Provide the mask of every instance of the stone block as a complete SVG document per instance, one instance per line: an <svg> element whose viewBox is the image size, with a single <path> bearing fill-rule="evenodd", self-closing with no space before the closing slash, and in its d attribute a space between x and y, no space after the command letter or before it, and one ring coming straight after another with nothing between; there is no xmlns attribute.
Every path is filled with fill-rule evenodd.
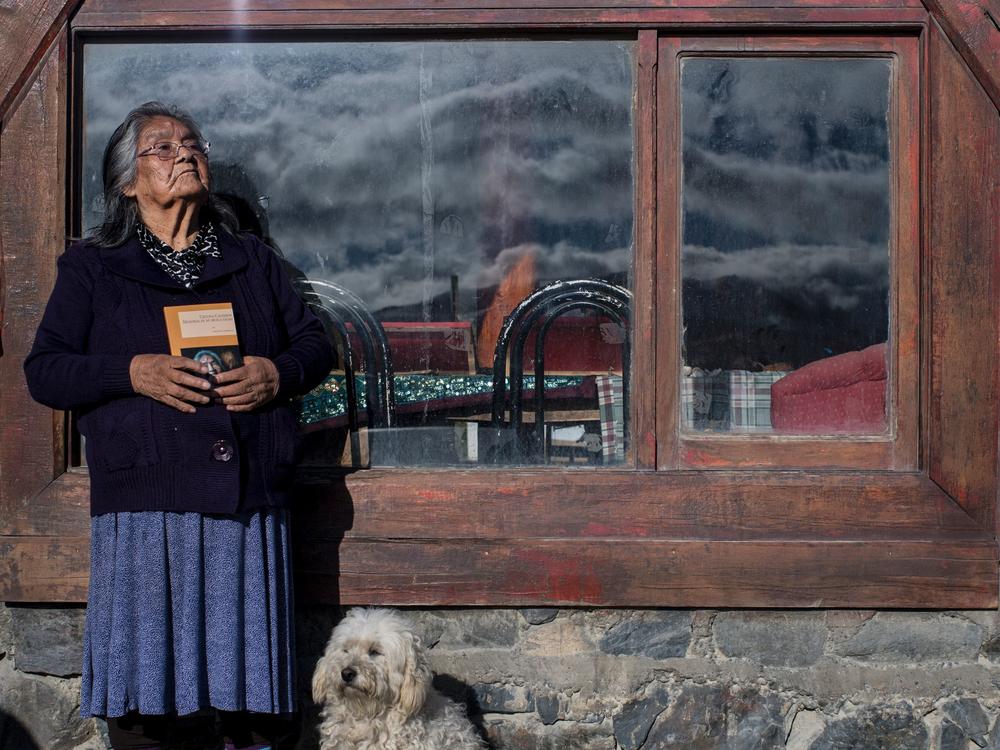
<svg viewBox="0 0 1000 750"><path fill-rule="evenodd" d="M941 710L950 721L961 730L963 736L980 747L985 746L989 727L989 718L980 703L975 698L959 698L950 701L941 706Z"/></svg>
<svg viewBox="0 0 1000 750"><path fill-rule="evenodd" d="M9 658L0 661L0 715L5 717L0 735L5 750L76 750L81 746L92 745L98 733L93 719L81 719L79 715L79 679L62 679L55 677L27 674L14 669ZM14 744L16 738L29 738L30 744Z"/></svg>
<svg viewBox="0 0 1000 750"><path fill-rule="evenodd" d="M736 750L761 750L784 747L784 722L782 701L775 695L765 695L750 687L715 685L685 684L653 724L642 750L670 750L689 747L709 748L724 747Z"/></svg>
<svg viewBox="0 0 1000 750"><path fill-rule="evenodd" d="M979 625L983 628L984 632L990 635L996 635L1000 634L1000 611L996 610L961 610L958 615Z"/></svg>
<svg viewBox="0 0 1000 750"><path fill-rule="evenodd" d="M615 741L608 726L603 724L579 724L567 722L560 722L551 726L547 726L538 721L523 717L512 717L503 721L486 721L486 733L492 747L504 750L615 750Z"/></svg>
<svg viewBox="0 0 1000 750"><path fill-rule="evenodd" d="M13 629L12 618L8 605L0 603L0 658L9 655L13 649Z"/></svg>
<svg viewBox="0 0 1000 750"><path fill-rule="evenodd" d="M866 622L875 616L876 612L872 610L830 610L825 612L826 624L831 637L836 640L841 640L852 635Z"/></svg>
<svg viewBox="0 0 1000 750"><path fill-rule="evenodd" d="M897 662L942 661L946 662L975 661L983 640L983 632L980 626L963 618L933 613L915 613L895 612L891 613L880 613L863 625L855 635L837 646L835 650L840 655L863 660L886 663Z"/></svg>
<svg viewBox="0 0 1000 750"><path fill-rule="evenodd" d="M510 684L484 684L480 683L473 686L476 701L482 713L497 713L502 714L525 713L535 710L535 700L533 695L527 687Z"/></svg>
<svg viewBox="0 0 1000 750"><path fill-rule="evenodd" d="M821 736L826 726L826 720L821 712L813 710L804 709L798 711L793 717L786 741L786 750L809 750L812 746L814 741Z"/></svg>
<svg viewBox="0 0 1000 750"><path fill-rule="evenodd" d="M946 719L942 722L939 740L936 746L937 750L966 750L968 747L968 739L966 733L956 724Z"/></svg>
<svg viewBox="0 0 1000 750"><path fill-rule="evenodd" d="M412 627L414 632L419 638L424 648L429 649L435 648L441 638L448 623L447 613L442 613L428 610L426 611L407 611L403 613Z"/></svg>
<svg viewBox="0 0 1000 750"><path fill-rule="evenodd" d="M618 655L635 655L658 659L682 657L686 654L692 635L692 612L684 610L669 610L665 611L647 611L633 613L609 629L600 640L599 645L600 650L606 653Z"/></svg>
<svg viewBox="0 0 1000 750"><path fill-rule="evenodd" d="M988 750L1000 750L1000 716L994 722L989 735L987 743L985 746Z"/></svg>
<svg viewBox="0 0 1000 750"><path fill-rule="evenodd" d="M642 747L646 740L653 724L668 704L669 695L665 687L657 684L643 697L625 704L620 712L613 719L614 736L622 750L637 750Z"/></svg>
<svg viewBox="0 0 1000 750"><path fill-rule="evenodd" d="M523 621L517 610L496 610L460 610L450 611L441 617L442 631L435 648L445 650L463 650L473 648L498 648L509 649L519 642Z"/></svg>
<svg viewBox="0 0 1000 750"><path fill-rule="evenodd" d="M1000 635L997 635L986 640L983 645L981 651L984 656L991 661L996 662L1000 662Z"/></svg>
<svg viewBox="0 0 1000 750"><path fill-rule="evenodd" d="M536 711L543 724L547 725L551 725L560 719L565 717L558 694L544 693L535 696Z"/></svg>
<svg viewBox="0 0 1000 750"><path fill-rule="evenodd" d="M724 711L727 721L727 747L731 750L762 750L766 748L784 748L785 734L784 730L786 706L780 697L773 693L759 692L754 686L732 686L724 694Z"/></svg>
<svg viewBox="0 0 1000 750"><path fill-rule="evenodd" d="M905 703L882 707L867 707L853 714L831 721L809 750L842 750L846 748L878 748L882 750L925 750L928 745L928 733L923 723L914 715L911 707Z"/></svg>
<svg viewBox="0 0 1000 750"><path fill-rule="evenodd" d="M521 614L529 624L535 625L539 625L550 622L557 616L559 610L554 608L526 608L521 610Z"/></svg>
<svg viewBox="0 0 1000 750"><path fill-rule="evenodd" d="M816 663L823 655L827 636L826 624L822 613L780 613L738 611L720 613L714 620L713 631L717 648L726 656L732 658L745 658L765 665L778 666L809 666Z"/></svg>
<svg viewBox="0 0 1000 750"><path fill-rule="evenodd" d="M85 619L85 607L58 607L10 606L8 610L10 614L15 666L19 671L60 676L80 675L82 669L83 639Z"/></svg>
<svg viewBox="0 0 1000 750"><path fill-rule="evenodd" d="M524 634L520 645L522 653L534 657L564 657L571 654L594 653L596 649L588 631L580 622L572 618L561 618L528 629Z"/></svg>

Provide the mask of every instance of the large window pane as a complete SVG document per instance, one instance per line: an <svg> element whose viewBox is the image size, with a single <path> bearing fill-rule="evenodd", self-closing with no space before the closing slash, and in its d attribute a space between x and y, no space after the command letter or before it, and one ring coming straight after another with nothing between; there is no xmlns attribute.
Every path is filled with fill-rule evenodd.
<svg viewBox="0 0 1000 750"><path fill-rule="evenodd" d="M392 42L377 43L91 44L85 48L83 226L93 226L100 217L100 153L113 128L133 105L152 99L175 102L192 111L212 143L211 162L216 191L230 195L246 224L280 250L293 274L329 298L329 282L353 293L384 326L395 367L395 427L382 428L361 410L360 431L353 441L347 433L347 380L342 368L301 402L308 462L386 465L477 465L503 463L613 464L623 461L626 429L622 405L625 332L613 317L590 308L571 309L551 325L545 347L544 433L534 438L534 337L528 339L523 359L526 435L512 447L510 432L489 429L494 346L505 316L525 297L551 282L595 278L628 290L632 255L633 215L632 44L612 41L502 41ZM362 408L367 401L364 375L374 364L365 360L355 380ZM357 356L362 344L359 327L347 326Z"/></svg>
<svg viewBox="0 0 1000 750"><path fill-rule="evenodd" d="M682 62L683 187L682 296L683 325L682 424L689 431L778 432L807 434L882 433L886 428L887 341L889 326L889 262L890 200L888 110L890 66L888 59L690 58Z"/></svg>

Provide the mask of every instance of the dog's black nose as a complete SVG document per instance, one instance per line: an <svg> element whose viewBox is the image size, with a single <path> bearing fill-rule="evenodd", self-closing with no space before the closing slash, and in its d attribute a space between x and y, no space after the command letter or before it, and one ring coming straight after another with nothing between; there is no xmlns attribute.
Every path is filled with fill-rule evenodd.
<svg viewBox="0 0 1000 750"><path fill-rule="evenodd" d="M342 678L345 683L349 683L353 681L357 674L355 670L351 668L346 668L342 670L341 675Z"/></svg>

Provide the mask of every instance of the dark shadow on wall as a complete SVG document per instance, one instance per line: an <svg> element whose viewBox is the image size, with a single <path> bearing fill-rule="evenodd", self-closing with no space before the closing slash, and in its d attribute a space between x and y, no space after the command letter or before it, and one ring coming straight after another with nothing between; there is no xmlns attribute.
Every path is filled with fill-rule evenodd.
<svg viewBox="0 0 1000 750"><path fill-rule="evenodd" d="M0 750L41 750L40 746L36 743L29 732L18 719L0 710Z"/></svg>
<svg viewBox="0 0 1000 750"><path fill-rule="evenodd" d="M313 702L311 692L311 682L313 673L334 627L343 618L344 610L337 604L316 604L299 598L296 614L297 664L298 676L298 698L303 724L299 743L295 750L316 750L319 746L320 706Z"/></svg>
<svg viewBox="0 0 1000 750"><path fill-rule="evenodd" d="M296 661L299 705L303 723L301 736L296 750L316 750L319 746L320 707L313 702L311 691L312 675L336 624L343 618L344 610L340 603L340 544L346 531L354 525L354 503L342 478L300 476L296 486L292 522L296 610Z"/></svg>
<svg viewBox="0 0 1000 750"><path fill-rule="evenodd" d="M466 707L468 717L475 727L480 737L487 743L487 747L494 747L489 742L483 718L483 711L473 688L468 684L451 675L443 673L434 675L433 685L439 692Z"/></svg>
<svg viewBox="0 0 1000 750"><path fill-rule="evenodd" d="M335 627L343 617L347 609L341 602L340 546L345 534L354 527L355 505L349 489L343 479L307 470L298 479L292 516L292 531L294 555L296 614L296 634L298 701L302 719L302 733L296 750L316 750L319 746L320 706L313 702L311 691L312 676ZM479 735L489 743L483 720L483 711L471 686L447 673L434 676L433 686L440 692L467 707L467 712Z"/></svg>

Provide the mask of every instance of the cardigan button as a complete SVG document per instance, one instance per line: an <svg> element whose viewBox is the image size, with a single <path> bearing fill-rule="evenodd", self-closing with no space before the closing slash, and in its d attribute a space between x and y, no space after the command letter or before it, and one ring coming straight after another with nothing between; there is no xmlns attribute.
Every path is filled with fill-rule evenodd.
<svg viewBox="0 0 1000 750"><path fill-rule="evenodd" d="M225 440L218 440L212 446L212 450L211 455L214 460L222 462L227 462L232 459L234 453L233 448L230 442Z"/></svg>

